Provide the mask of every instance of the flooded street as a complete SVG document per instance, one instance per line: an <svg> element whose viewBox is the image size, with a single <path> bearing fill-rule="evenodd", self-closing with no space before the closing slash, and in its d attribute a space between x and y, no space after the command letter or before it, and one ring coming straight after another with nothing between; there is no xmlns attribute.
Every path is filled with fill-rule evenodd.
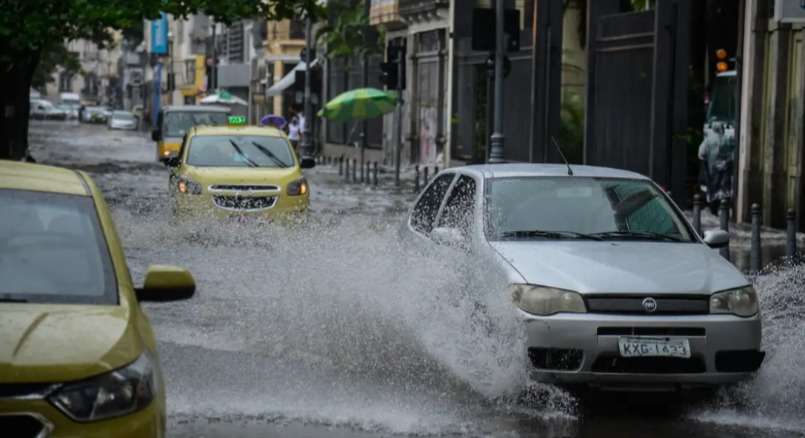
<svg viewBox="0 0 805 438"><path fill-rule="evenodd" d="M754 380L709 394L572 394L556 387L528 381L522 331L514 322L511 300L502 295L507 283L482 263L446 249L424 254L399 243L398 228L413 198L410 188L402 191L343 183L334 166L322 166L304 172L311 184L311 207L306 220L291 224L232 223L220 221L177 222L172 216L168 200L168 170L154 161L154 145L143 132L108 131L105 126L57 122L31 122L31 154L40 162L86 170L96 179L111 206L136 285L150 264L175 264L189 268L199 285L194 299L182 303L145 305L157 335L168 396L168 432L172 437L211 437L226 436L361 437L398 435L455 435L521 437L610 437L633 436L672 437L805 437L805 267L781 269L757 279L764 321L765 363Z"/></svg>

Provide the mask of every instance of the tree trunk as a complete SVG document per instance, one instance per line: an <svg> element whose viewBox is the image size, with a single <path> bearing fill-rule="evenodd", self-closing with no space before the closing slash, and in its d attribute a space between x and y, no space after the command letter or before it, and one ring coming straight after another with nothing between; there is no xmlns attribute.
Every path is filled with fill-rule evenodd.
<svg viewBox="0 0 805 438"><path fill-rule="evenodd" d="M0 63L0 159L7 159L18 160L24 158L28 153L28 135L30 104L30 88L33 74L40 58L40 51L27 53L15 58L12 63Z"/></svg>

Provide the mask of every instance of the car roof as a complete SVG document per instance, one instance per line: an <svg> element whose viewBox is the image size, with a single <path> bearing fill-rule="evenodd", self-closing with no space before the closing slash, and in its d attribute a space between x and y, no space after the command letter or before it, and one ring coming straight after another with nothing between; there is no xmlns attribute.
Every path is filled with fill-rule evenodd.
<svg viewBox="0 0 805 438"><path fill-rule="evenodd" d="M9 189L39 191L77 195L89 196L90 192L83 178L75 171L64 168L6 160L0 160L0 189Z"/></svg>
<svg viewBox="0 0 805 438"><path fill-rule="evenodd" d="M209 105L169 105L162 108L162 112L185 111L215 112L228 112L231 110L228 108L223 106Z"/></svg>
<svg viewBox="0 0 805 438"><path fill-rule="evenodd" d="M569 177L567 165L563 164L521 163L508 163L504 164L495 164L473 165L457 168L464 172L474 174L482 178L528 177ZM635 172L624 170L604 167L570 164L574 177L584 177L619 178L649 180L647 177Z"/></svg>
<svg viewBox="0 0 805 438"><path fill-rule="evenodd" d="M211 136L216 135L247 135L260 136L283 137L285 136L284 132L274 127L260 126L198 126L193 129L191 136L202 136L207 135Z"/></svg>

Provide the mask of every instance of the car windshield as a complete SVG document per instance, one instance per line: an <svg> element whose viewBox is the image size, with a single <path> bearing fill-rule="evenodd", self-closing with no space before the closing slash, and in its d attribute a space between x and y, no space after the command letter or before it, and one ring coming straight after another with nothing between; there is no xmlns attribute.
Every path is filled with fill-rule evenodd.
<svg viewBox="0 0 805 438"><path fill-rule="evenodd" d="M243 136L221 135L219 136L194 136L189 147L187 163L191 165L205 167L277 167L281 168L293 166L294 161L290 145L287 140L281 137L261 136Z"/></svg>
<svg viewBox="0 0 805 438"><path fill-rule="evenodd" d="M525 177L521 178L491 178L486 191L486 231L488 240L526 239L570 239L692 241L692 237L686 225L663 194L650 181L625 179L577 177Z"/></svg>
<svg viewBox="0 0 805 438"><path fill-rule="evenodd" d="M57 194L29 191L0 189L0 205L4 206L0 220L0 302L77 303L100 304L117 304L116 282L105 240L99 226L98 219L92 198L85 196Z"/></svg>
<svg viewBox="0 0 805 438"><path fill-rule="evenodd" d="M114 112L113 114L113 118L117 120L128 121L133 121L135 118L133 114L128 112Z"/></svg>
<svg viewBox="0 0 805 438"><path fill-rule="evenodd" d="M194 126L207 125L218 126L227 124L227 114L223 112L185 111L171 111L164 114L163 131L164 137L182 137L188 130Z"/></svg>

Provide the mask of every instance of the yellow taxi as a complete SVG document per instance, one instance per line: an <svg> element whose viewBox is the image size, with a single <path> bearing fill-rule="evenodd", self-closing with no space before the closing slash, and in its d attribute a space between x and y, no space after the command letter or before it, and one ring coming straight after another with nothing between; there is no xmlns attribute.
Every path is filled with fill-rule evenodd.
<svg viewBox="0 0 805 438"><path fill-rule="evenodd" d="M216 217L248 216L271 217L285 213L302 212L308 208L310 187L302 172L302 168L312 168L316 162L312 159L300 160L282 130L270 127L238 126L239 117L232 117L231 125L226 127L195 127L185 136L179 155L167 163L172 167L169 186L174 200L175 213L180 217L191 215L210 215Z"/></svg>
<svg viewBox="0 0 805 438"><path fill-rule="evenodd" d="M0 425L0 437L165 437L165 391L152 328L140 305L140 301L167 301L191 298L195 290L195 282L189 272L173 266L151 266L147 271L143 288L134 287L110 213L100 192L87 174L61 168L0 160L0 258Z"/></svg>
<svg viewBox="0 0 805 438"><path fill-rule="evenodd" d="M158 112L156 125L151 134L152 139L156 144L156 159L163 163L178 154L183 137L193 126L206 125L226 125L228 116L230 112L229 108L210 105L180 105L176 106L166 106Z"/></svg>

